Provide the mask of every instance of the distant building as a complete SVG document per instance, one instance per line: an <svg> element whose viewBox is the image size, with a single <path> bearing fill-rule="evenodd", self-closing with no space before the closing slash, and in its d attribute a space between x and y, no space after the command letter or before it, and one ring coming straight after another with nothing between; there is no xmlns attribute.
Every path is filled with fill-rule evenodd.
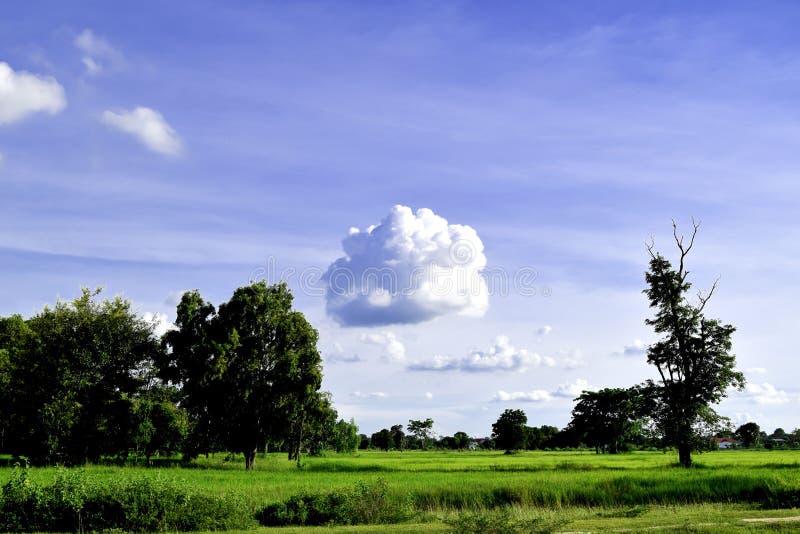
<svg viewBox="0 0 800 534"><path fill-rule="evenodd" d="M740 445L736 440L726 437L721 438L712 438L717 445L719 449L729 449L734 448Z"/></svg>

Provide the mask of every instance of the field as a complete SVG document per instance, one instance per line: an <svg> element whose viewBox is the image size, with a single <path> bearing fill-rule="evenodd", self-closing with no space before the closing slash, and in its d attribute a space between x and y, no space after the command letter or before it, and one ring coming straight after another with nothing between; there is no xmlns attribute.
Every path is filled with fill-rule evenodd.
<svg viewBox="0 0 800 534"><path fill-rule="evenodd" d="M282 502L299 493L325 493L349 489L359 482L386 481L390 500L407 502L413 512L406 522L394 525L347 527L298 527L275 529L279 532L380 532L453 531L453 527L444 522L475 514L475 518L500 514L506 519L533 521L544 530L594 532L620 529L666 531L800 531L800 522L775 520L800 515L800 451L721 451L696 455L696 466L688 470L675 467L676 457L673 453L647 452L599 456L589 452L526 452L508 456L497 452L368 452L351 455L334 455L304 459L303 469L298 469L281 454L260 455L253 472L244 472L241 457L226 461L223 454L200 459L191 467L164 466L155 468L93 465L82 468L88 478L100 484L127 477L156 476L175 480L209 495L238 497L254 512L271 503ZM58 468L31 468L31 480L47 484L56 478ZM12 468L0 468L0 482L10 478ZM770 521L743 521L766 518Z"/></svg>

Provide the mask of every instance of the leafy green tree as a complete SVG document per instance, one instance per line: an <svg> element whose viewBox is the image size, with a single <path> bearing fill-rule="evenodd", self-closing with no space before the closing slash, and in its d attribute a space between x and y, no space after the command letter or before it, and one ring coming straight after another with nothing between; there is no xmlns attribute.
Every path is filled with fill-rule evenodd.
<svg viewBox="0 0 800 534"><path fill-rule="evenodd" d="M73 464L97 460L103 455L124 454L131 433L132 417L132 398L142 385L141 371L160 353L160 345L153 333L153 325L139 318L133 311L129 301L120 298L98 301L99 290L83 289L80 297L70 302L60 301L23 322L18 317L5 327L7 340L9 328L15 341L1 347L8 354L12 380L8 392L10 400L6 407L9 414L8 447L14 454L27 456L35 463L54 463Z"/></svg>
<svg viewBox="0 0 800 534"><path fill-rule="evenodd" d="M506 409L492 426L492 437L497 448L503 449L507 452L523 448L525 444L525 426L527 422L527 417L523 411L518 409Z"/></svg>
<svg viewBox="0 0 800 534"><path fill-rule="evenodd" d="M761 430L758 424L754 422L749 422L738 427L734 434L736 438L740 440L745 447L753 447L758 446L761 441Z"/></svg>
<svg viewBox="0 0 800 534"><path fill-rule="evenodd" d="M471 440L467 433L462 431L454 433L453 438L454 446L459 450L465 449L469 444Z"/></svg>
<svg viewBox="0 0 800 534"><path fill-rule="evenodd" d="M390 430L392 447L401 452L405 447L405 434L403 431L403 425L393 425Z"/></svg>
<svg viewBox="0 0 800 534"><path fill-rule="evenodd" d="M358 427L352 417L349 422L341 419L335 424L332 436L332 448L338 453L343 453L354 452L358 449L361 442L361 438L358 432Z"/></svg>
<svg viewBox="0 0 800 534"><path fill-rule="evenodd" d="M624 388L608 388L595 392L585 391L576 400L577 402L572 412L572 419L569 425L581 438L586 444L595 447L596 452L606 452L613 454L619 452L624 442L632 439L641 432L644 417L650 411L647 400L640 387Z"/></svg>
<svg viewBox="0 0 800 534"><path fill-rule="evenodd" d="M392 434L389 429L383 429L371 435L370 442L371 446L380 450L389 451L392 445Z"/></svg>
<svg viewBox="0 0 800 534"><path fill-rule="evenodd" d="M679 253L679 264L676 268L650 244L648 248L651 257L646 278L648 288L644 290L655 313L654 317L646 321L662 338L647 349L647 361L656 367L660 378L659 382L649 381L648 385L654 390L656 402L654 417L662 432L666 443L677 446L680 465L691 466L691 451L700 442L707 443L698 430L698 425L712 426L718 418L710 406L720 401L731 387L742 389L745 383L743 374L735 370L735 357L732 352L731 336L735 330L733 326L705 316L705 308L716 288L716 281L707 293L698 293L698 302L690 302L687 295L692 285L687 280L689 272L685 266L686 257L692 249L699 226L695 224L688 243L678 234L677 227L673 222L673 234Z"/></svg>
<svg viewBox="0 0 800 534"><path fill-rule="evenodd" d="M424 420L409 420L409 424L407 425L407 429L410 435L414 437L420 445L420 448L424 449L428 449L433 439L433 428L434 422L431 418L427 418Z"/></svg>
<svg viewBox="0 0 800 534"><path fill-rule="evenodd" d="M174 404L170 397L175 395L165 392L147 394L134 400L134 413L135 427L133 439L133 444L137 450L144 454L147 464L151 464L151 457L155 454L170 455L180 450L188 432L188 422L186 412Z"/></svg>
<svg viewBox="0 0 800 534"><path fill-rule="evenodd" d="M291 458L300 463L300 453L310 430L326 412L326 401L319 393L322 376L320 356L316 346L318 335L302 314L292 309L292 295L285 283L270 285L258 282L237 289L229 301L220 305L218 311L195 291L185 293L177 309L176 330L166 333L165 340L170 350L159 366L160 378L180 386L182 394L181 405L185 406L191 422L191 442L198 448L187 451L189 455L208 450L216 444L244 454L246 470L253 469L257 448L273 438L283 438Z"/></svg>

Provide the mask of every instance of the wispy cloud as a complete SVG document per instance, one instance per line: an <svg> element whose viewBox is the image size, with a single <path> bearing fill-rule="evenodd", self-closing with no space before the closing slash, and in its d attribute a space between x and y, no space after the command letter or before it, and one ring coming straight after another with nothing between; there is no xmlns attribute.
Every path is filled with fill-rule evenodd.
<svg viewBox="0 0 800 534"><path fill-rule="evenodd" d="M77 35L74 41L74 45L83 53L82 60L87 74L92 75L96 75L110 67L116 69L121 68L124 64L124 59L122 53L114 47L105 39L97 35L90 29L84 29L81 33Z"/></svg>
<svg viewBox="0 0 800 534"><path fill-rule="evenodd" d="M589 385L588 381L584 379L577 379L574 383L569 383L561 384L551 391L539 389L528 391L515 391L509 392L504 390L500 390L493 396L492 400L496 402L509 402L514 401L538 403L550 402L556 398L567 398L571 399L580 395L584 391L596 389Z"/></svg>
<svg viewBox="0 0 800 534"><path fill-rule="evenodd" d="M133 136L149 149L160 154L171 156L177 156L182 152L183 144L179 136L158 111L145 107L138 107L132 110L115 112L107 109L102 116L102 121L112 127Z"/></svg>
<svg viewBox="0 0 800 534"><path fill-rule="evenodd" d="M496 338L487 351L474 351L463 357L454 357L438 355L427 361L416 361L409 365L408 369L414 371L449 371L482 372L509 371L523 372L530 368L543 366L552 367L556 365L556 361L551 357L543 357L536 353L532 353L525 349L514 347L507 336L500 336Z"/></svg>

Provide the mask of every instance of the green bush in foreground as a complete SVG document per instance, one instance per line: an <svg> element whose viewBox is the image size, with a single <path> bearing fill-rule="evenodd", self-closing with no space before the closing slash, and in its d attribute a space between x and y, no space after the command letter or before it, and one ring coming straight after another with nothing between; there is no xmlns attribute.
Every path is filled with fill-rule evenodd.
<svg viewBox="0 0 800 534"><path fill-rule="evenodd" d="M491 510L483 510L472 512L462 512L452 518L446 518L442 521L450 526L452 534L549 534L565 524L566 520L540 518L522 519L515 519L508 507Z"/></svg>
<svg viewBox="0 0 800 534"><path fill-rule="evenodd" d="M257 516L261 524L268 526L304 525L323 525L384 524L401 522L411 517L412 509L410 500L399 502L388 498L388 485L382 478L370 484L359 481L352 490L340 490L325 494L309 493L291 496L287 501L266 506Z"/></svg>
<svg viewBox="0 0 800 534"><path fill-rule="evenodd" d="M80 471L60 471L52 485L42 486L29 479L27 468L16 469L0 494L0 531L8 532L55 531L73 531L119 529L138 532L243 529L253 524L252 516L242 501L229 497L215 497L195 493L183 486L159 476L146 476L117 481L104 485L94 484Z"/></svg>

